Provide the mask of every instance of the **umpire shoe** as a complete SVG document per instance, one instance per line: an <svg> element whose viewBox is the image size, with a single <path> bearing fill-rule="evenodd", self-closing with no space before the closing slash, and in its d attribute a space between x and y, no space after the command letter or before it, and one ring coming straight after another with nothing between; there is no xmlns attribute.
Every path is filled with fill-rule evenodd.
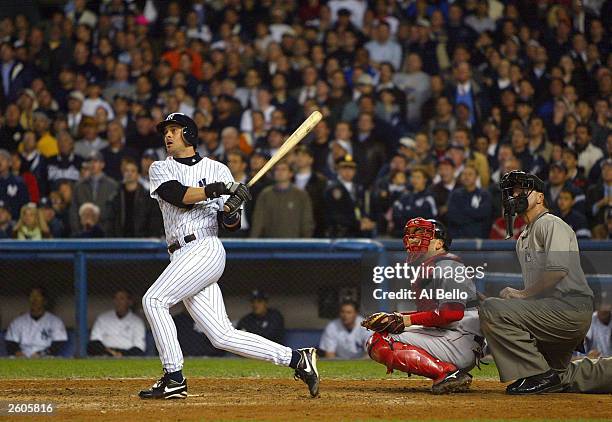
<svg viewBox="0 0 612 422"><path fill-rule="evenodd" d="M559 375L551 369L547 372L518 380L507 387L506 392L511 395L522 395L546 393L562 392L563 388Z"/></svg>
<svg viewBox="0 0 612 422"><path fill-rule="evenodd" d="M311 397L317 397L319 394L319 388L320 380L317 365L317 353L315 348L305 348L296 350L300 355L300 359L296 368L294 377L296 380L301 379L308 386Z"/></svg>
<svg viewBox="0 0 612 422"><path fill-rule="evenodd" d="M183 399L187 397L187 381L185 378L180 383L171 379L165 374L148 390L144 390L140 391L139 396L142 399Z"/></svg>
<svg viewBox="0 0 612 422"><path fill-rule="evenodd" d="M443 394L459 392L464 392L468 391L470 386L472 382L472 377L469 373L465 371L460 369L455 371L448 374L439 383L432 385L432 394Z"/></svg>

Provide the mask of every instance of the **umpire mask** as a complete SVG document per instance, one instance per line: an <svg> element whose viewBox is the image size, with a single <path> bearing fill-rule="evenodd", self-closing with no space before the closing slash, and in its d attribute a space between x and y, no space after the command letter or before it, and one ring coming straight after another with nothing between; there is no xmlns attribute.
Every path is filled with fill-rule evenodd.
<svg viewBox="0 0 612 422"><path fill-rule="evenodd" d="M504 212L504 216L506 225L506 239L512 238L513 232L514 217L522 214L526 212L528 208L528 197L533 191L544 192L544 182L536 176L520 171L511 171L503 176L500 181L500 188L502 195L502 204ZM515 196L515 189L521 190Z"/></svg>

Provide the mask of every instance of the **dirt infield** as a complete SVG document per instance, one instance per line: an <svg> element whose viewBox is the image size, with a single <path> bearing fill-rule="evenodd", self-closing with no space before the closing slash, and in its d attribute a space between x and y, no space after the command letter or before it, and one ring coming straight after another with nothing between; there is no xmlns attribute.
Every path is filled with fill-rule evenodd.
<svg viewBox="0 0 612 422"><path fill-rule="evenodd" d="M53 402L59 407L53 420L70 421L97 420L119 421L190 420L272 420L279 421L312 420L316 421L430 419L508 419L512 418L543 419L587 418L612 419L612 395L555 394L529 397L510 397L503 394L503 385L495 381L475 380L472 392L450 396L434 396L427 392L429 381L410 379L370 380L322 380L321 398L309 399L304 385L289 379L199 379L189 379L190 396L187 400L169 401L141 401L136 395L140 388L148 386L150 380L139 379L97 380L0 380L0 394L3 401Z"/></svg>

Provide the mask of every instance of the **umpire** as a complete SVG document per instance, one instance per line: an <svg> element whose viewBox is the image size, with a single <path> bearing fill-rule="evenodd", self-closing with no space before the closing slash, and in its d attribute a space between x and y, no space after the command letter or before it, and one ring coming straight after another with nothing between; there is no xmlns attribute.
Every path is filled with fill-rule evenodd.
<svg viewBox="0 0 612 422"><path fill-rule="evenodd" d="M565 391L570 392L612 393L612 359L583 359L571 362L572 352L582 343L590 325L593 308L593 293L587 283L581 267L577 239L571 228L559 218L549 213L544 197L544 183L536 176L518 171L513 171L504 175L500 182L508 237L512 235L512 218L517 215L522 215L528 224L517 241L516 250L523 276L524 290L519 290L507 287L501 291L500 298L488 298L482 302L479 312L482 331L487 340L499 371L501 382L516 381L507 386L506 393L515 395Z"/></svg>

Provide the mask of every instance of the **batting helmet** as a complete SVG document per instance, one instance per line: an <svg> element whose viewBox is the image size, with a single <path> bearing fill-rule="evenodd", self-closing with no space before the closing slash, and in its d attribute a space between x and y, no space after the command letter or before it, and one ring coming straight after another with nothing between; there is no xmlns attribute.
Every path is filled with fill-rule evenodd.
<svg viewBox="0 0 612 422"><path fill-rule="evenodd" d="M443 241L444 249L449 250L452 241L445 227L440 221L433 219L426 219L419 217L409 220L406 224L404 230L403 243L406 251L419 254L426 252L432 239L439 239ZM408 241L415 238L419 239L418 243Z"/></svg>
<svg viewBox="0 0 612 422"><path fill-rule="evenodd" d="M174 124L182 127L183 136L186 142L195 147L197 146L198 142L198 128L196 124L193 119L182 113L170 113L166 118L166 119L157 124L156 129L163 137L165 128L170 125Z"/></svg>

